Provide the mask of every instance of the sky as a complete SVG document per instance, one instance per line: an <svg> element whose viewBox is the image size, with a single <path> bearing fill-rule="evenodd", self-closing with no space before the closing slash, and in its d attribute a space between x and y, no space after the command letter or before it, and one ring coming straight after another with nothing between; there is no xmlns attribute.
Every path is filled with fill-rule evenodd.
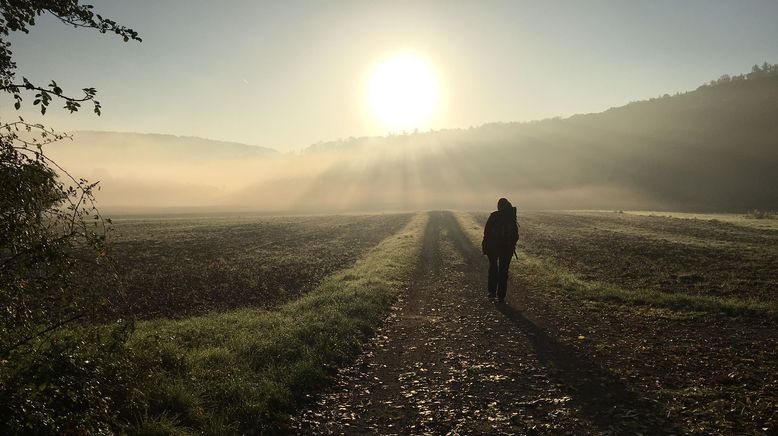
<svg viewBox="0 0 778 436"><path fill-rule="evenodd" d="M300 150L314 143L353 136L385 135L387 131L370 108L366 91L371 72L380 61L396 53L415 53L429 64L437 79L440 98L431 116L421 129L465 128L491 122L525 121L599 111L667 93L691 90L720 75L747 72L754 63L778 61L778 2L693 0L615 1L312 1L94 0L96 11L138 31L144 42L122 42L119 38L67 26L50 17L41 17L28 35L14 34L10 37L19 75L42 83L54 79L68 92L89 86L97 88L104 112L100 118L88 111L73 115L59 109L41 117L27 108L19 113L60 130L99 130L187 135L259 145L283 151ZM3 117L17 114L4 103Z"/></svg>

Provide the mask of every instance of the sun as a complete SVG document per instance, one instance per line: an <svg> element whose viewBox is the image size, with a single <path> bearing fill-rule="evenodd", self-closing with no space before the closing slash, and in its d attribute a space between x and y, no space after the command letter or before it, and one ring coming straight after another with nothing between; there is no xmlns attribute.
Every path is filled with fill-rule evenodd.
<svg viewBox="0 0 778 436"><path fill-rule="evenodd" d="M425 127L436 107L439 99L438 90L438 82L434 71L424 59L414 54L400 54L386 59L377 65L371 75L368 86L368 97L371 108L382 125L392 131L408 131Z"/></svg>

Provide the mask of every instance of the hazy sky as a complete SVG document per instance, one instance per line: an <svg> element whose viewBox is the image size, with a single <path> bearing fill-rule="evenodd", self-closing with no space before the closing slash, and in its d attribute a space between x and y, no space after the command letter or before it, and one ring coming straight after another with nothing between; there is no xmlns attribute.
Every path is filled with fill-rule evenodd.
<svg viewBox="0 0 778 436"><path fill-rule="evenodd" d="M388 54L410 50L424 57L437 73L442 100L428 128L467 127L493 121L521 121L599 111L634 100L691 89L722 74L746 72L754 62L778 62L778 1L681 1L536 1L342 2L154 0L96 0L95 10L139 31L144 40L140 44L86 30L69 28L50 18L40 19L29 35L13 35L11 39L20 74L42 82L53 78L67 90L96 86L105 111L101 118L87 112L71 116L58 109L42 120L56 128L168 133L236 141L288 150L303 148L311 143L352 136L385 134L367 106L365 86L370 70Z"/></svg>

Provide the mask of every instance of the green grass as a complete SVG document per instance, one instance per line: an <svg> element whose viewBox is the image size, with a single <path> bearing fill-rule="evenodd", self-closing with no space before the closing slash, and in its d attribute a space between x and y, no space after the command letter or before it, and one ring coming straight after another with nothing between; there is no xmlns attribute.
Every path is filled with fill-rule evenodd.
<svg viewBox="0 0 778 436"><path fill-rule="evenodd" d="M548 260L521 252L518 261L511 264L512 272L515 276L528 278L535 283L539 282L551 289L561 289L572 295L589 300L620 304L655 307L683 311L718 313L730 316L757 316L778 318L778 304L752 300L656 291L643 289L625 290L613 284L596 281L582 280L572 273ZM457 212L456 217L461 227L475 245L480 245L482 234L482 227L475 222L471 215L465 212Z"/></svg>
<svg viewBox="0 0 778 436"><path fill-rule="evenodd" d="M765 218L770 216L775 217L775 213L754 211L745 214L725 213L689 213L675 212L653 211L623 211L628 214L644 216L667 217L696 220L718 221L746 227L750 227L762 229L769 229L778 230L778 220L774 219L760 219L758 216Z"/></svg>
<svg viewBox="0 0 778 436"><path fill-rule="evenodd" d="M745 218L754 219L778 219L778 214L773 211L768 211L753 209L755 210L750 211L745 214Z"/></svg>
<svg viewBox="0 0 778 436"><path fill-rule="evenodd" d="M427 214L418 214L400 231L384 240L363 257L352 267L325 278L315 290L273 311L246 309L180 320L154 320L140 323L129 345L137 352L136 361L141 373L147 374L141 387L143 408L131 433L143 434L236 433L261 434L281 431L288 415L306 400L306 396L325 386L335 369L354 358L364 342L382 321L398 293L404 286L417 261L427 219Z"/></svg>
<svg viewBox="0 0 778 436"><path fill-rule="evenodd" d="M544 278L547 284L564 290L589 300L631 305L647 306L682 311L688 311L718 313L730 316L759 316L778 317L778 312L775 305L754 300L749 300L680 293L671 293L645 289L625 290L613 284L594 281L588 281L580 279L573 274L546 260L531 257L524 254L518 265L514 266L514 274L531 274Z"/></svg>

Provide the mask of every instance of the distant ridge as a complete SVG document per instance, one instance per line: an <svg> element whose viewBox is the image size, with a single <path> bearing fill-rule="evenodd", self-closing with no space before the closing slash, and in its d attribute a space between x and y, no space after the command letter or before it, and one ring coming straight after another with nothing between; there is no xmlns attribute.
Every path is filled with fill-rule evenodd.
<svg viewBox="0 0 778 436"><path fill-rule="evenodd" d="M275 149L229 141L216 140L190 136L179 136L167 134L105 131L72 131L73 141L65 141L61 143L72 147L89 149L98 155L115 156L115 153L129 153L135 156L140 152L149 153L155 157L174 156L178 159L189 160L228 159L247 157L269 157L279 154Z"/></svg>

